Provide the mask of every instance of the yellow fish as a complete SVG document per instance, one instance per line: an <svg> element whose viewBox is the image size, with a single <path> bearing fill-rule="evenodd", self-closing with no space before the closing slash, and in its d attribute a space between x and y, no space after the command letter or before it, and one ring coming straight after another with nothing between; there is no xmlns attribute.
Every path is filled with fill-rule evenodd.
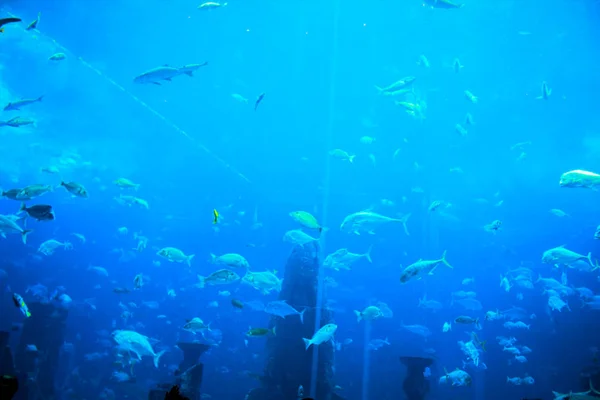
<svg viewBox="0 0 600 400"><path fill-rule="evenodd" d="M219 214L217 210L215 209L213 209L213 214L214 218L213 220L213 224L217 224L218 222Z"/></svg>

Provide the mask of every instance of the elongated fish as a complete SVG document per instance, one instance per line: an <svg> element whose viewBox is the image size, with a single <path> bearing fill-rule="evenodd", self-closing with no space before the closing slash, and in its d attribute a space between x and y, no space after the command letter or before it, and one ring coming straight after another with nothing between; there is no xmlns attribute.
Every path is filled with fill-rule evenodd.
<svg viewBox="0 0 600 400"><path fill-rule="evenodd" d="M23 99L8 103L4 108L4 111L10 111L19 110L23 107L30 105L37 102L41 102L44 96L42 95L37 98L33 99Z"/></svg>

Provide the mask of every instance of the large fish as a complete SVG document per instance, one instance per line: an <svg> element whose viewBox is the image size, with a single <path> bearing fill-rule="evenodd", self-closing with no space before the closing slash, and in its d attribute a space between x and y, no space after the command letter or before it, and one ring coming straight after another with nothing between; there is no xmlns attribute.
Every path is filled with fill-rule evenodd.
<svg viewBox="0 0 600 400"><path fill-rule="evenodd" d="M591 267L594 268L594 264L591 258L591 252L586 256L577 253L567 249L563 245L555 248L550 249L544 252L542 256L542 262L549 264L552 264L556 266L563 265L570 266L578 261L583 260L588 261Z"/></svg>
<svg viewBox="0 0 600 400"><path fill-rule="evenodd" d="M164 65L164 66L156 67L139 75L134 78L134 83L143 84L151 83L152 84L160 85L160 81L166 80L167 81L171 81L171 79L179 75L182 73L179 68L172 67Z"/></svg>
<svg viewBox="0 0 600 400"><path fill-rule="evenodd" d="M17 233L21 234L22 240L24 244L26 244L27 236L31 231L26 229L21 228L15 221L15 219L5 215L0 215L0 236L5 237L6 234L11 233Z"/></svg>
<svg viewBox="0 0 600 400"><path fill-rule="evenodd" d="M406 233L408 234L408 231L406 227L406 223L411 214L407 214L400 219L391 218L366 210L348 215L343 221L340 227L341 231L352 233L359 235L363 232L366 232L370 234L374 234L374 229L383 224L391 222L398 222L403 224Z"/></svg>
<svg viewBox="0 0 600 400"><path fill-rule="evenodd" d="M116 330L112 332L112 337L122 350L126 350L136 355L140 359L144 356L152 356L155 367L158 368L158 364L161 356L164 354L165 350L155 353L147 337L134 331L122 330Z"/></svg>

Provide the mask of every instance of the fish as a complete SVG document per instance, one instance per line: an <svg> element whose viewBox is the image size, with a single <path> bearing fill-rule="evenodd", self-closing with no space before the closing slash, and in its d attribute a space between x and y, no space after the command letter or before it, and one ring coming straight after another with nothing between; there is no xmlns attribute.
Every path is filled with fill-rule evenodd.
<svg viewBox="0 0 600 400"><path fill-rule="evenodd" d="M281 290L282 280L277 277L274 272L268 271L258 272L254 272L248 271L244 277L242 278L242 282L251 286L260 291L261 293L266 294L270 293L272 291L280 292Z"/></svg>
<svg viewBox="0 0 600 400"><path fill-rule="evenodd" d="M26 201L42 195L49 192L54 191L54 186L50 185L32 184L34 185L29 185L22 189L15 197L16 200L22 200Z"/></svg>
<svg viewBox="0 0 600 400"><path fill-rule="evenodd" d="M138 332L126 330L116 330L112 332L112 337L119 346L121 350L125 350L135 354L140 359L144 356L152 356L154 365L157 369L161 356L164 354L165 350L160 351L159 353L155 353L147 337L138 333Z"/></svg>
<svg viewBox="0 0 600 400"><path fill-rule="evenodd" d="M542 262L548 264L552 264L557 267L561 265L569 266L581 260L588 261L591 267L594 268L594 264L591 257L591 251L585 256L577 253L565 248L564 246L560 246L555 248L550 249L544 252L542 256Z"/></svg>
<svg viewBox="0 0 600 400"><path fill-rule="evenodd" d="M28 208L24 202L21 205L20 210L25 212L31 217L39 221L50 221L55 219L55 215L53 209L51 205L34 205L29 207Z"/></svg>
<svg viewBox="0 0 600 400"><path fill-rule="evenodd" d="M559 187L576 188L581 188L598 189L600 186L600 175L596 173L588 171L582 170L572 170L562 174L559 181Z"/></svg>
<svg viewBox="0 0 600 400"><path fill-rule="evenodd" d="M200 68L205 66L208 65L208 61L200 64L187 64L183 66L178 68L180 74L184 74L190 76L188 77L193 77L193 73Z"/></svg>
<svg viewBox="0 0 600 400"><path fill-rule="evenodd" d="M31 233L31 230L25 229L20 227L14 220L9 217L4 215L0 215L0 235L4 237L8 233L17 233L21 234L22 240L25 245L26 243L28 234Z"/></svg>
<svg viewBox="0 0 600 400"><path fill-rule="evenodd" d="M213 224L217 224L219 219L219 212L215 209L213 209Z"/></svg>
<svg viewBox="0 0 600 400"><path fill-rule="evenodd" d="M3 126L8 126L16 128L23 126L30 125L35 125L36 121L30 118L22 117L17 116L7 121L0 121L0 127Z"/></svg>
<svg viewBox="0 0 600 400"><path fill-rule="evenodd" d="M23 99L12 102L10 102L5 106L3 110L6 111L17 111L26 106L39 102L41 102L44 96L45 95L42 95L37 98L31 99Z"/></svg>
<svg viewBox="0 0 600 400"><path fill-rule="evenodd" d="M335 333L338 327L336 324L327 324L322 327L313 335L311 339L302 338L305 345L306 351L312 345L319 345L327 342L333 339Z"/></svg>
<svg viewBox="0 0 600 400"><path fill-rule="evenodd" d="M212 273L206 277L198 275L199 282L198 287L203 288L207 285L216 285L227 284L231 283L236 282L240 279L239 275L232 271L227 269L222 269Z"/></svg>
<svg viewBox="0 0 600 400"><path fill-rule="evenodd" d="M289 213L290 217L296 222L306 228L311 229L318 230L318 232L322 232L323 228L312 214L304 211L295 211Z"/></svg>
<svg viewBox="0 0 600 400"><path fill-rule="evenodd" d="M191 267L191 261L195 256L194 254L188 255L184 254L182 250L172 247L166 247L159 250L156 254L161 257L166 259L171 262L184 263Z"/></svg>
<svg viewBox="0 0 600 400"><path fill-rule="evenodd" d="M86 198L88 197L88 193L84 186L76 182L67 182L61 181L60 186L65 187L66 190L72 194L78 197Z"/></svg>
<svg viewBox="0 0 600 400"><path fill-rule="evenodd" d="M387 217L373 212L369 210L365 210L351 214L345 217L339 229L344 232L353 233L360 236L361 232L366 232L370 234L374 234L374 229L385 223L394 222L399 222L404 226L405 232L409 232L406 228L406 223L411 214L407 214L399 219Z"/></svg>
<svg viewBox="0 0 600 400"><path fill-rule="evenodd" d="M179 68L171 67L167 65L162 65L164 66L157 67L147 71L135 77L133 81L138 84L151 84L160 85L160 81L166 80L167 81L171 81L171 79L177 76L181 75Z"/></svg>
<svg viewBox="0 0 600 400"><path fill-rule="evenodd" d="M260 337L265 336L269 334L271 334L276 337L276 329L274 326L272 329L262 328L249 328L249 329L246 334L247 337Z"/></svg>
<svg viewBox="0 0 600 400"><path fill-rule="evenodd" d="M31 317L31 314L26 304L23 299L19 294L15 293L12 294L13 301L16 307L19 308L22 313L27 317Z"/></svg>
<svg viewBox="0 0 600 400"><path fill-rule="evenodd" d="M294 308L290 305L284 300L278 301L273 301L267 304L264 310L266 313L284 318L290 315L298 315L300 319L301 323L303 323L304 314L306 310L306 308L299 312Z"/></svg>
<svg viewBox="0 0 600 400"><path fill-rule="evenodd" d="M207 10L219 8L226 6L227 6L228 3L227 2L223 3L221 3L209 1L201 4L196 8L203 10Z"/></svg>
<svg viewBox="0 0 600 400"><path fill-rule="evenodd" d="M254 109L256 111L259 105L263 100L265 96L265 93L261 93L257 98L255 102Z"/></svg>
<svg viewBox="0 0 600 400"><path fill-rule="evenodd" d="M354 310L354 314L355 314L357 318L357 322L360 322L361 320L370 321L374 320L383 316L383 314L379 308L375 306L368 306L362 311Z"/></svg>
<svg viewBox="0 0 600 400"><path fill-rule="evenodd" d="M421 325L405 325L401 320L401 327L409 331L425 338L431 336L432 333L428 327Z"/></svg>
<svg viewBox="0 0 600 400"><path fill-rule="evenodd" d="M229 267L238 268L243 268L247 269L250 267L248 261L242 255L234 253L230 253L224 254L220 256L217 256L211 253L210 256L210 262L214 264L220 265L224 265Z"/></svg>
<svg viewBox="0 0 600 400"><path fill-rule="evenodd" d="M7 17L9 18L4 18L0 19L0 33L3 33L4 31L4 25L6 25L12 23L17 23L23 21L19 18L13 17Z"/></svg>
<svg viewBox="0 0 600 400"><path fill-rule="evenodd" d="M455 323L460 324L473 324L478 328L480 328L479 318L473 318L469 316L458 316L454 321Z"/></svg>
<svg viewBox="0 0 600 400"><path fill-rule="evenodd" d="M405 283L414 277L418 276L421 272L429 268L431 268L428 274L432 275L434 271L441 262L449 268L453 269L453 266L448 263L446 259L446 251L444 251L441 258L437 260L426 260L420 259L416 262L406 267L402 272L400 278L400 282Z"/></svg>
<svg viewBox="0 0 600 400"><path fill-rule="evenodd" d="M206 326L202 320L203 319L197 318L199 317L194 317L193 319L186 321L188 322L184 325L183 329L190 332L194 334L194 335L199 332L201 333L205 331L206 330L210 330L210 323Z"/></svg>
<svg viewBox="0 0 600 400"><path fill-rule="evenodd" d="M424 5L431 7L429 8L448 9L457 9L462 8L464 7L464 3L455 3L449 0L424 0Z"/></svg>
<svg viewBox="0 0 600 400"><path fill-rule="evenodd" d="M552 89L550 89L547 83L548 82L542 82L541 93L541 95L537 97L536 98L536 99L541 100L541 99L546 100L548 100L552 93Z"/></svg>
<svg viewBox="0 0 600 400"><path fill-rule="evenodd" d="M37 18L30 23L27 27L26 29L27 31L36 29L39 22L41 18L41 12L38 12L37 17Z"/></svg>
<svg viewBox="0 0 600 400"><path fill-rule="evenodd" d="M123 189L132 188L135 190L139 190L140 184L136 184L130 180L126 178L117 178L113 183L118 187Z"/></svg>
<svg viewBox="0 0 600 400"><path fill-rule="evenodd" d="M301 230L297 229L298 230L293 230L287 231L284 235L283 240L294 245L298 245L302 246L306 244L312 242L320 240L315 238L314 238L307 234Z"/></svg>
<svg viewBox="0 0 600 400"><path fill-rule="evenodd" d="M60 61L66 59L66 54L61 52L51 55L48 59L51 61Z"/></svg>
<svg viewBox="0 0 600 400"><path fill-rule="evenodd" d="M390 94L397 91L404 89L412 85L416 79L414 76L408 76L397 81L386 87L382 87L376 86L375 87L380 94Z"/></svg>

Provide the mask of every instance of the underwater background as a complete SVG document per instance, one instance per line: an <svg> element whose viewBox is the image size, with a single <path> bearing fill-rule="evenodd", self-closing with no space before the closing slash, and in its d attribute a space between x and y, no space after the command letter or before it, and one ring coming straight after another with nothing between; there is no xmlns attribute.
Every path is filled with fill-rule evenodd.
<svg viewBox="0 0 600 400"><path fill-rule="evenodd" d="M0 36L0 106L24 99L44 99L0 115L0 215L23 215L20 203L52 205L53 221L18 220L21 229L31 229L25 242L0 220L0 330L10 331L10 348L27 353L37 337L21 338L28 319L14 299L17 292L26 304L42 303L66 311L54 384L56 398L106 399L147 398L149 389L173 379L182 356L176 342L197 340L210 346L203 359L202 398L240 399L264 382L267 337L254 337L253 328L270 328L278 317L263 308L278 299L289 253L309 239L283 236L298 229L318 244L318 308L331 311L336 334L318 346L333 347L335 395L348 399L402 399L405 368L398 358L407 355L431 358L429 399L565 398L559 394L587 391L598 376L600 285L597 269L600 179L584 188L560 187L561 175L571 170L600 171L599 65L600 3L590 0L466 1L446 7L434 0L372 1L230 1L200 8L201 2L183 1L1 1L0 17L19 17L22 21L5 25ZM155 353L164 350L157 369L146 356L134 362L117 359L114 330L135 331L150 339ZM250 267L233 269L240 279L201 286L202 279L222 269L210 255L243 255ZM400 273L419 260L441 260L443 252L452 268L440 265L404 283ZM359 233L341 223L360 211L389 219ZM243 278L250 272L272 271L280 284L263 291ZM584 258L554 263L541 260L543 253L562 245ZM362 256L340 269L324 262L339 248ZM40 198L11 198L4 193L36 184L49 187ZM163 248L174 248L194 257L189 261L160 256ZM305 210L319 222L317 228L291 214ZM207 326L194 333L183 326L199 317ZM85 186L86 197L60 186L63 182ZM355 313L371 306L380 310L361 321ZM469 380L449 378L455 369L469 373ZM61 242L55 250L44 251L48 240ZM206 63L187 75L181 67ZM475 343L477 357L465 350L465 343ZM523 322L528 328L511 328L506 322ZM304 395L315 396L308 383L303 383ZM461 326L460 316L478 321ZM36 368L26 377L35 386ZM36 359L44 359L44 350L36 348ZM17 116L27 123L14 127ZM293 304L298 312L310 305ZM40 392L28 398L48 398Z"/></svg>

